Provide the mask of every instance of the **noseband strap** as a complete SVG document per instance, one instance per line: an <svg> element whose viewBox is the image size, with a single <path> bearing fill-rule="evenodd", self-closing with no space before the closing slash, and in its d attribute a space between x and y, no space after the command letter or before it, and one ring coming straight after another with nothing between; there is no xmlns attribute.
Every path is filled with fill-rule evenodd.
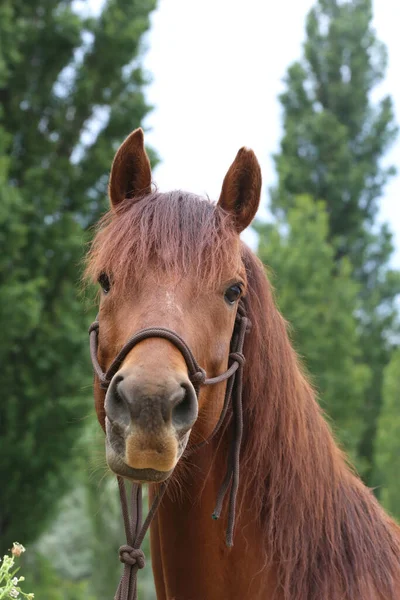
<svg viewBox="0 0 400 600"><path fill-rule="evenodd" d="M138 343L149 338L160 338L168 340L181 352L187 366L189 378L198 396L201 385L212 385L227 381L224 403L219 419L209 438L187 449L184 456L187 456L210 442L216 435L225 419L232 399L233 432L226 473L217 496L216 505L212 518L218 519L222 511L225 496L230 486L228 509L228 521L226 533L226 543L230 548L233 544L236 502L239 482L240 460L240 452L243 428L242 392L245 358L243 351L245 336L252 324L247 317L242 299L238 306L229 357L229 367L224 373L208 379L205 370L199 366L191 350L184 340L175 332L166 328L156 327L143 329L134 334L121 349L107 370L103 371L98 360L98 347L99 323L98 319L89 327L91 358L95 374L103 390L107 390L114 376L129 353ZM144 555L141 549L142 542L160 504L169 481L162 482L145 521L142 525L142 492L140 484L132 484L131 507L131 517L129 512L124 481L122 477L117 476L127 544L122 546L119 551L120 560L124 563L124 570L114 600L137 600L137 571L145 566Z"/></svg>
<svg viewBox="0 0 400 600"><path fill-rule="evenodd" d="M175 332L166 328L156 327L143 329L134 334L127 342L119 352L107 371L103 372L97 358L98 350L98 342L99 322L96 321L89 327L91 360L102 389L107 390L110 384L112 379L131 350L142 341L149 338L159 338L166 339L178 348L185 360L188 370L190 379L197 392L200 385L210 385L218 383L230 378L235 372L245 361L244 355L240 352L231 352L228 358L234 361L226 372L216 377L207 379L205 370L199 366L189 347L183 339Z"/></svg>

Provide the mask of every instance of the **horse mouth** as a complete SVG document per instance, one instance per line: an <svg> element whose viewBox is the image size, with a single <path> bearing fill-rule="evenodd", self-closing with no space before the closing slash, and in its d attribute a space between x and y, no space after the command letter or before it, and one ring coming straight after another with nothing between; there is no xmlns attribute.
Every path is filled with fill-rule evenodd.
<svg viewBox="0 0 400 600"><path fill-rule="evenodd" d="M152 483L162 482L170 476L173 470L163 471L151 468L135 468L128 465L121 456L112 446L108 439L106 439L106 457L109 468L118 476L120 476L130 480L136 483L146 483L154 482Z"/></svg>
<svg viewBox="0 0 400 600"><path fill-rule="evenodd" d="M143 452L147 460L142 459L142 452L138 451L136 455L132 451L138 446L134 443L130 449L129 439L114 430L111 423L106 418L106 459L109 467L114 474L123 477L136 483L157 483L166 480L172 473L177 463L181 457L186 447L190 435L190 431L181 437L177 438L175 442L176 451L169 457L164 457L162 453L147 452ZM151 455L156 455L154 460L151 460Z"/></svg>

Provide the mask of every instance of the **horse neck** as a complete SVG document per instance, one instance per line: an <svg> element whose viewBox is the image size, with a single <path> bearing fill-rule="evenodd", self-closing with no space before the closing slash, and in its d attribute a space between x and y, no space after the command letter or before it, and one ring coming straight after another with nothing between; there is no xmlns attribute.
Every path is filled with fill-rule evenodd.
<svg viewBox="0 0 400 600"><path fill-rule="evenodd" d="M228 428L207 445L180 462L161 505L151 530L152 558L158 600L204 600L220 600L224 598L239 598L257 600L281 600L273 594L277 584L275 570L267 567L263 550L265 534L260 530L258 517L250 510L242 509L237 514L233 548L227 548L225 541L227 522L227 509L226 502L220 520L212 520L217 495L225 474L231 434ZM242 507L246 504L250 507L252 499L241 497Z"/></svg>

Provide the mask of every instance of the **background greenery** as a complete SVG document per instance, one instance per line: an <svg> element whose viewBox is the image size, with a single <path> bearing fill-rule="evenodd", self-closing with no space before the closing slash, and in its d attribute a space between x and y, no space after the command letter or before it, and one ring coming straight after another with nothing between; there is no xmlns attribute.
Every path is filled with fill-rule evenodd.
<svg viewBox="0 0 400 600"><path fill-rule="evenodd" d="M108 600L113 596L120 569L116 551L123 538L115 482L106 471L102 438L92 410L90 369L84 332L90 319L78 286L82 255L91 225L105 208L108 172L115 149L129 131L140 124L151 108L144 99L147 79L141 68L141 42L157 0L108 0L97 18L85 18L69 0L4 0L0 5L0 292L2 303L0 326L4 341L0 346L0 386L8 392L0 405L0 435L2 451L0 474L0 552L4 552L17 539L32 549L23 557L28 587L42 600ZM318 390L321 403L336 432L363 477L391 513L400 518L400 380L399 327L396 300L400 286L400 274L391 268L392 241L388 226L377 222L380 199L395 168L383 166L383 157L398 133L390 96L374 105L370 93L385 76L386 51L373 32L371 0L317 0L306 21L306 39L300 59L289 67L282 96L283 136L275 160L277 182L270 194L270 222L258 222L259 251L275 287L278 305L290 324L293 341ZM155 599L149 566L140 578L142 600ZM149 149L153 164L157 163L156 151Z"/></svg>

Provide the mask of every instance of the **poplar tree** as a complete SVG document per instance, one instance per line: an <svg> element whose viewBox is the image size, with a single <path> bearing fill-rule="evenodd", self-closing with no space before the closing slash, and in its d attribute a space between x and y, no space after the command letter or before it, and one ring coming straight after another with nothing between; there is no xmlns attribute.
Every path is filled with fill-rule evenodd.
<svg viewBox="0 0 400 600"><path fill-rule="evenodd" d="M379 203L389 179L395 172L395 168L383 164L382 159L397 135L392 99L387 95L375 103L370 94L384 78L387 61L386 49L376 36L372 23L372 0L318 0L308 15L306 26L306 38L301 59L290 66L285 79L285 90L280 97L283 113L283 134L279 151L274 157L279 181L271 194L271 208L275 217L286 218L299 195L306 194L315 202L324 201L328 220L328 240L334 248L335 268L339 269L343 257L350 261L352 278L359 284L357 315L361 339L362 359L370 368L371 378L364 394L362 419L366 425L358 451L365 464L363 474L369 485L373 484L373 466L377 419L381 408L383 372L390 359L397 328L395 298L400 290L399 273L392 270L389 263L393 248L389 226L377 222Z"/></svg>
<svg viewBox="0 0 400 600"><path fill-rule="evenodd" d="M400 482L399 478L400 468L400 397L399 393L400 385L400 353L398 349L393 355L391 360L384 373L383 400L382 408L378 423L376 462L377 471L376 476L377 481L382 491L381 496L382 502L386 509L400 521Z"/></svg>

